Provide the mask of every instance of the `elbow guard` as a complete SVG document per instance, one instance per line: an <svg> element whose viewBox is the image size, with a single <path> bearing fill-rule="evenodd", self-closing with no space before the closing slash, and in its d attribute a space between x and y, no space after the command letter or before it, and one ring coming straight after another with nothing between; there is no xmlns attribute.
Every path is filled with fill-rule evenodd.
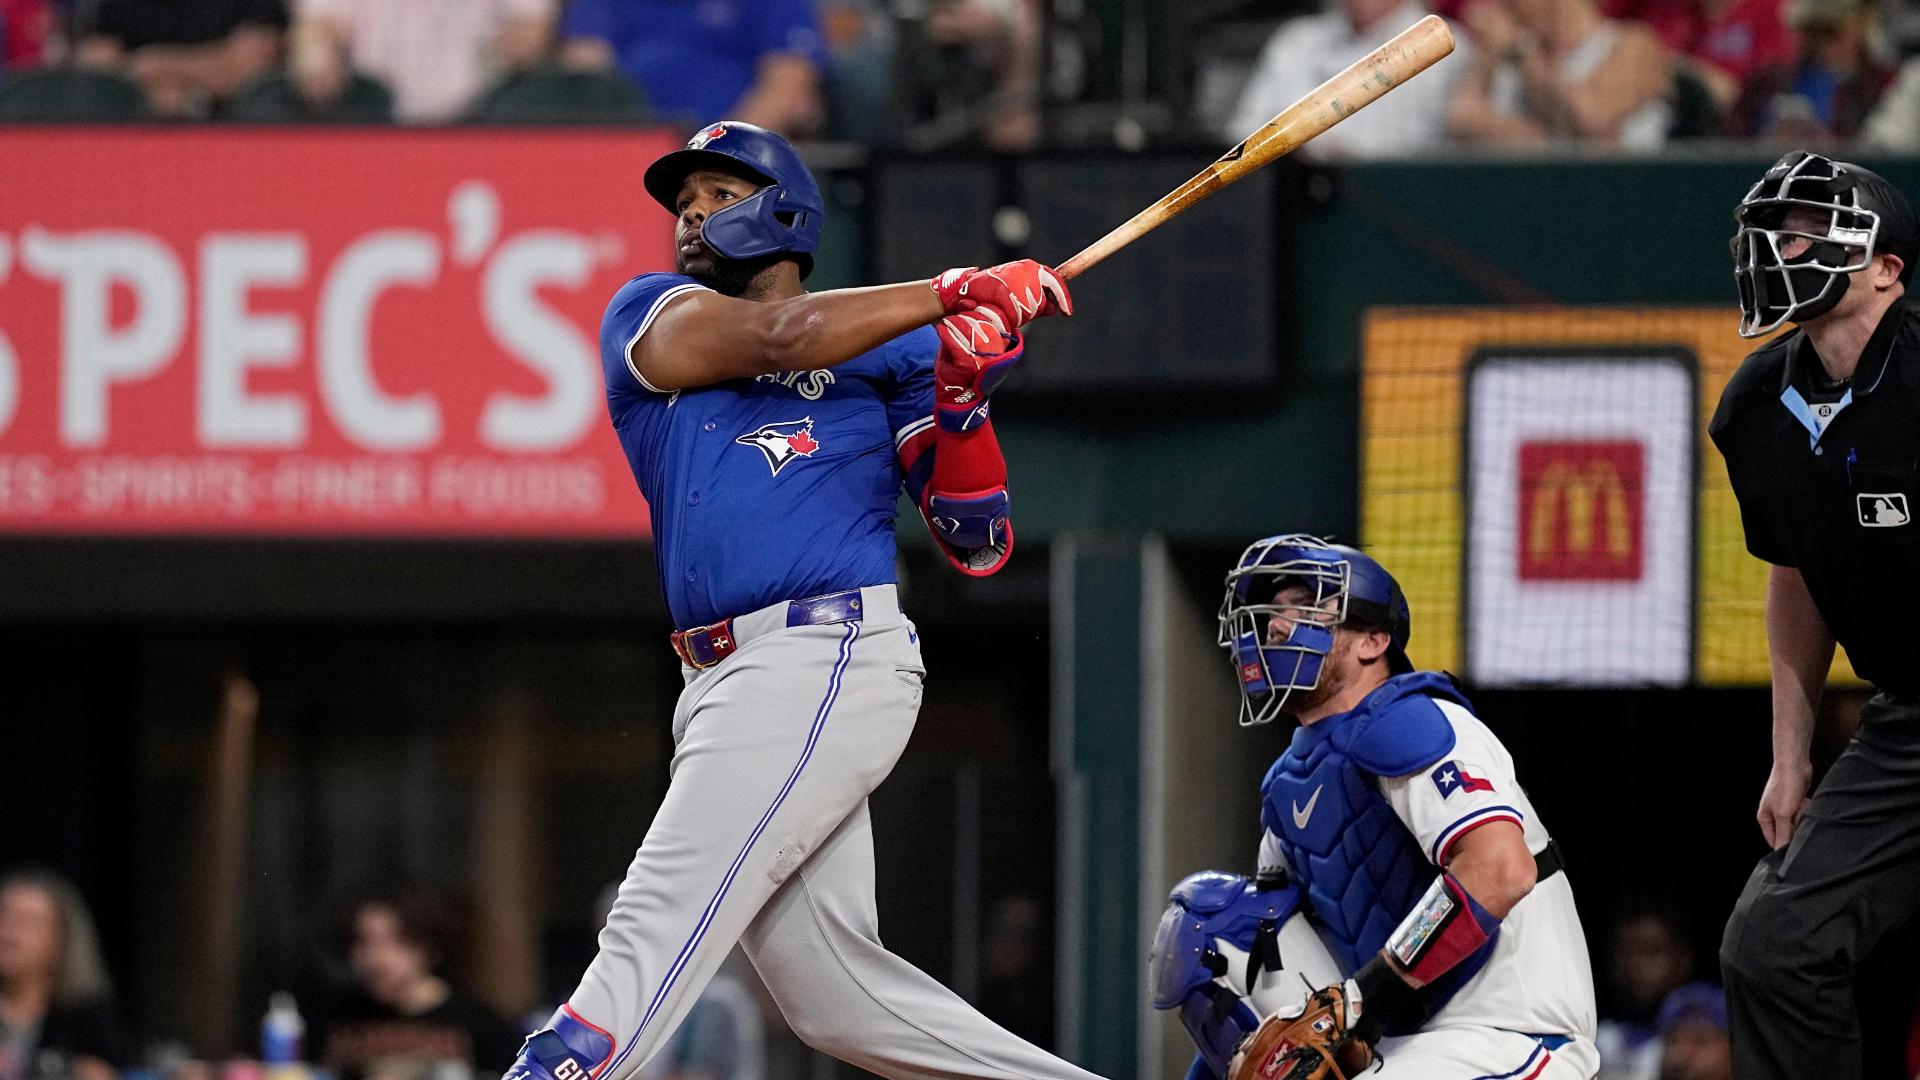
<svg viewBox="0 0 1920 1080"><path fill-rule="evenodd" d="M929 491L923 511L930 530L956 569L972 576L986 576L996 571L1010 554L1014 542L1010 518L1010 498L1005 485L988 490L958 495Z"/></svg>
<svg viewBox="0 0 1920 1080"><path fill-rule="evenodd" d="M1450 976L1459 982L1472 977L1491 955L1501 922L1484 909L1450 874L1440 874L1389 938L1382 953L1374 956L1351 980L1363 1004L1361 1019L1355 1026L1355 1034L1371 1045L1387 1032L1405 1033L1424 1021L1426 1006L1420 989Z"/></svg>
<svg viewBox="0 0 1920 1080"><path fill-rule="evenodd" d="M1387 941L1386 950L1411 977L1423 985L1431 984L1467 962L1483 963L1498 935L1500 920L1484 909L1451 874L1441 873Z"/></svg>

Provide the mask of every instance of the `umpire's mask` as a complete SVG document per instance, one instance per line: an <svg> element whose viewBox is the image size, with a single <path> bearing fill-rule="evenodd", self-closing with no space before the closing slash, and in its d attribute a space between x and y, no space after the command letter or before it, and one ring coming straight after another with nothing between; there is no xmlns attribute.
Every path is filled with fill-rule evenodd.
<svg viewBox="0 0 1920 1080"><path fill-rule="evenodd" d="M1906 198L1887 180L1860 166L1797 150L1779 159L1744 197L1735 212L1737 230L1731 244L1742 313L1740 335L1750 338L1768 334L1788 322L1803 322L1831 311L1847 292L1851 274L1867 267L1875 254L1886 253L1902 259L1902 283L1910 282L1920 250L1920 227ZM1782 253L1798 237L1809 241L1806 249L1789 258ZM1811 212L1810 219L1787 228L1789 215L1797 209Z"/></svg>

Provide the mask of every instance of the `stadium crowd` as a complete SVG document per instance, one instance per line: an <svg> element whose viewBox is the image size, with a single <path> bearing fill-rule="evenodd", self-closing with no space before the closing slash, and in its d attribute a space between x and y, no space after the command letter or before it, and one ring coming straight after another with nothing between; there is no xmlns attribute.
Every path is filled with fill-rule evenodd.
<svg viewBox="0 0 1920 1080"><path fill-rule="evenodd" d="M686 128L723 116L745 118L791 135L921 149L968 146L1018 152L1044 143L1043 103L1065 103L1075 92L1063 43L1048 39L1043 0L472 0L396 3L367 0L0 0L0 119L97 119L140 114L162 118L429 123L500 121L656 122ZM1920 150L1920 11L1905 0L1434 0L1432 7L1463 31L1461 55L1427 78L1448 82L1444 92L1391 97L1313 145L1322 156L1401 156L1460 146L1652 149L1677 138L1730 138L1807 145L1860 144L1890 153ZM1427 12L1422 0L1329 0L1319 12L1272 0L1250 0L1241 10L1264 49L1221 63L1198 44L1190 68L1230 73L1187 95L1200 125L1232 140Z"/></svg>
<svg viewBox="0 0 1920 1080"><path fill-rule="evenodd" d="M898 18L879 0L713 0L695 5L664 0L445 0L407 4L369 0L0 0L0 67L12 85L0 87L0 119L227 119L256 122L324 121L425 123L566 120L662 123L687 128L721 117L743 118L788 134L881 143L930 124L945 143L973 137L998 150L1027 149L1037 140L1038 4L1033 0L943 0L911 18Z"/></svg>
<svg viewBox="0 0 1920 1080"><path fill-rule="evenodd" d="M1394 156L1452 145L1650 150L1677 138L1729 138L1808 146L1864 143L1877 150L1905 153L1920 147L1920 67L1908 57L1918 46L1909 12L1880 8L1869 0L1440 0L1433 7L1464 30L1461 57L1425 77L1449 81L1446 93L1390 98L1315 142L1321 153L1362 157ZM1244 132L1427 12L1416 0L1335 0L1325 11L1286 22L1269 39L1237 104L1220 125L1222 136Z"/></svg>

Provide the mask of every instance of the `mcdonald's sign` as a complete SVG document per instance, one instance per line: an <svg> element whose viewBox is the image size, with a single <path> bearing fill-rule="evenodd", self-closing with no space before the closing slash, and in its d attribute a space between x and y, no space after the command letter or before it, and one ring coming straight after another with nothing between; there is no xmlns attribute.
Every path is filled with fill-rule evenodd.
<svg viewBox="0 0 1920 1080"><path fill-rule="evenodd" d="M1526 441L1518 443L1517 576L1521 581L1639 581L1644 572L1645 448L1640 440Z"/></svg>

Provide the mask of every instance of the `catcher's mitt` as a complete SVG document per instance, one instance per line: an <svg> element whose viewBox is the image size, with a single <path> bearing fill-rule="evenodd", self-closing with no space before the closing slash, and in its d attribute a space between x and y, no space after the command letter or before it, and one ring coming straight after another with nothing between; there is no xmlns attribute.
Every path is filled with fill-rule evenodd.
<svg viewBox="0 0 1920 1080"><path fill-rule="evenodd" d="M1352 1080L1373 1061L1370 1045L1350 1032L1359 1015L1359 1001L1350 999L1346 985L1333 985L1312 992L1298 1009L1270 1014L1241 1045L1231 1063L1228 1080Z"/></svg>

